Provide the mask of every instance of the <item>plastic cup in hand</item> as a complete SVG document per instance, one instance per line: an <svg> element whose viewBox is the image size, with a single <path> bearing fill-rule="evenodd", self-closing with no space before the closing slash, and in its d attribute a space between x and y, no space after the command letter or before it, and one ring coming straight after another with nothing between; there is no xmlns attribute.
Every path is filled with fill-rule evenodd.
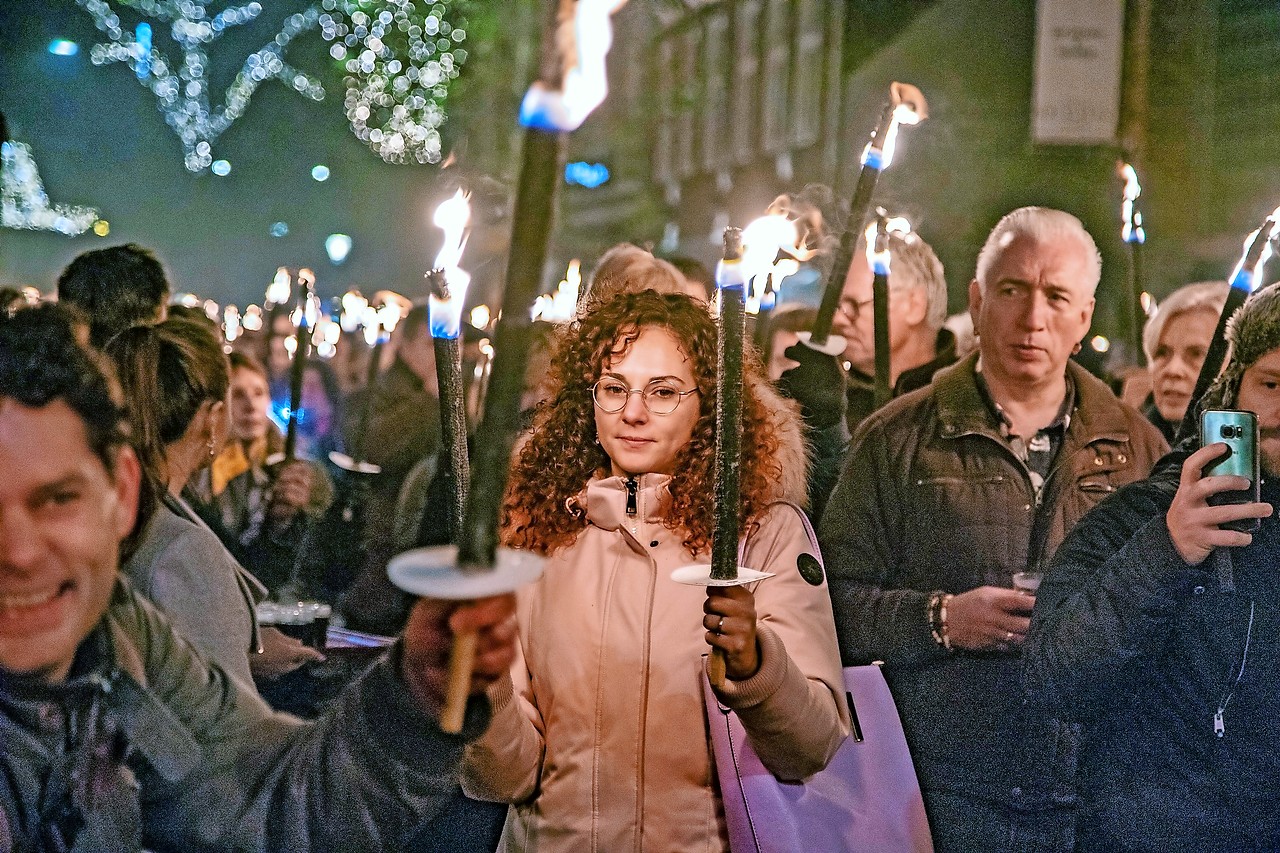
<svg viewBox="0 0 1280 853"><path fill-rule="evenodd" d="M1043 574L1039 572L1024 571L1013 573L1012 578L1013 587L1016 591L1034 597L1037 593L1041 582L1043 578Z"/></svg>

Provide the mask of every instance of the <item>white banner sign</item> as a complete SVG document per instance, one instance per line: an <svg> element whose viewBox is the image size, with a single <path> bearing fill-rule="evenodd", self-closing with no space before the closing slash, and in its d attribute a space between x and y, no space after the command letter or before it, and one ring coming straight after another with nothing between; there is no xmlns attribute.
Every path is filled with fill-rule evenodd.
<svg viewBox="0 0 1280 853"><path fill-rule="evenodd" d="M1124 10L1124 0L1038 0L1035 70L1032 112L1032 137L1034 142L1052 144L1112 144L1116 138L1121 92Z"/></svg>

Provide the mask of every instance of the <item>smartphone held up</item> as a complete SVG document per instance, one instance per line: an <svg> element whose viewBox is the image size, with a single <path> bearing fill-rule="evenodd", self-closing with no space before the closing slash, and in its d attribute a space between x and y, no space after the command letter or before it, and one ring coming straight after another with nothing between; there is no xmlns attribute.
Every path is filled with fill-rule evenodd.
<svg viewBox="0 0 1280 853"><path fill-rule="evenodd" d="M1260 502L1260 478L1258 448L1258 425L1256 415L1251 411L1208 409L1201 414L1201 447L1221 442L1227 445L1228 451L1204 469L1204 477L1224 475L1244 477L1249 480L1248 488L1217 493L1208 500L1212 506ZM1260 519L1247 518L1236 521L1223 523L1222 527L1243 532L1254 532L1259 529Z"/></svg>

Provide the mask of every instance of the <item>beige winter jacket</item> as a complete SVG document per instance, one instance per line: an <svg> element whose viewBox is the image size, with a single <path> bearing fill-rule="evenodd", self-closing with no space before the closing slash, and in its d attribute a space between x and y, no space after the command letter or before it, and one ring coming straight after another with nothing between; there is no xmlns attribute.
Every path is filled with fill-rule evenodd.
<svg viewBox="0 0 1280 853"><path fill-rule="evenodd" d="M593 480L579 498L590 523L573 545L551 556L540 580L519 594L520 652L511 676L491 689L495 717L487 733L467 750L463 786L472 797L514 803L503 836L502 851L655 851L661 853L726 850L727 842L704 719L701 683L706 646L702 621L705 589L671 581L671 570L694 561L677 535L660 525L670 499L666 475L641 476L634 516L627 513L627 489L622 477ZM721 702L737 711L764 763L781 779L800 780L825 767L849 728L826 580L812 574L807 582L796 567L799 555L816 553L798 509L774 503L745 543L744 564L778 574L754 587L761 655L761 669L748 680L728 683Z"/></svg>

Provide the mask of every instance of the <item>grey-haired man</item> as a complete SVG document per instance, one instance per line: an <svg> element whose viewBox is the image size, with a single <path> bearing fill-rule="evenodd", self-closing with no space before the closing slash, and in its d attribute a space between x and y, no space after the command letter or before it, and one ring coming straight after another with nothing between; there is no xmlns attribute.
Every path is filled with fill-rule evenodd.
<svg viewBox="0 0 1280 853"><path fill-rule="evenodd" d="M1005 215L985 241L969 291L971 313L980 336L979 351L935 375L930 385L893 401L862 422L819 529L844 663L882 662L912 749L938 853L1071 850L1074 824L1074 730L1022 702L1018 657L1035 597L1013 590L1013 573L1040 570L1076 521L1114 488L1145 476L1166 447L1157 430L1069 358L1089 328L1101 263L1094 243L1077 218L1061 211L1026 207Z"/></svg>

